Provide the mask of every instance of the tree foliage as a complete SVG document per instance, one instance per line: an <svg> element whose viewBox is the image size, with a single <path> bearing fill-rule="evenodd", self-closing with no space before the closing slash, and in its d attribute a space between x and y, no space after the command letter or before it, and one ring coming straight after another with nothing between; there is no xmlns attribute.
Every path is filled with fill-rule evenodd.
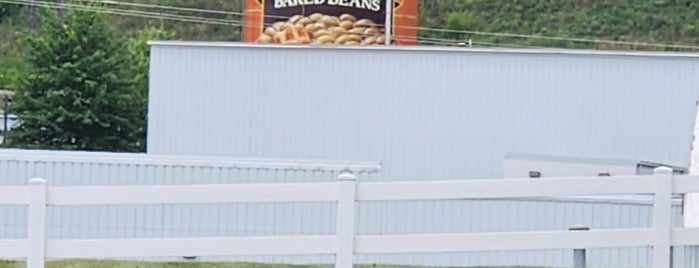
<svg viewBox="0 0 699 268"><path fill-rule="evenodd" d="M109 18L120 32L127 33L151 23L161 25L173 34L172 38L188 40L217 41L240 41L242 28L239 24L242 20L243 0L138 0L138 4L172 7L176 7L181 9L146 9L139 7L119 6L120 9L139 10L153 12L160 12L180 17L176 19L172 18L166 19L158 17L127 17L119 15L113 15ZM200 22L204 20L209 22Z"/></svg>
<svg viewBox="0 0 699 268"><path fill-rule="evenodd" d="M19 87L20 80L26 71L27 67L24 61L20 58L13 58L0 61L0 89L15 89Z"/></svg>
<svg viewBox="0 0 699 268"><path fill-rule="evenodd" d="M12 15L17 13L20 9L20 6L19 6L15 4L4 3L0 3L0 23L4 21L4 20Z"/></svg>
<svg viewBox="0 0 699 268"><path fill-rule="evenodd" d="M113 34L105 17L98 13L77 11L67 12L63 21L58 20L54 11L43 10L40 30L26 38L27 52L27 59L30 69L17 90L13 110L19 117L21 125L10 133L10 141L12 145L28 148L115 151L135 151L139 149L138 129L143 127L134 119L139 116L138 102L135 98L133 82L129 76L131 71L124 46Z"/></svg>
<svg viewBox="0 0 699 268"><path fill-rule="evenodd" d="M145 151L147 130L147 110L149 71L149 67L150 51L147 42L150 40L165 40L173 38L174 34L170 31L165 30L161 24L159 27L150 26L137 30L127 38L126 45L126 49L128 52L128 60L132 68L134 92L134 96L138 111L138 117L133 119L138 126L137 135L139 137L140 151Z"/></svg>
<svg viewBox="0 0 699 268"><path fill-rule="evenodd" d="M419 0L421 11L419 19L421 28L446 28L489 33L509 33L525 35L579 38L593 40L611 40L640 43L687 44L691 45L699 43L699 0L660 0L656 1L640 0L574 1L548 0L509 0L505 1L479 0ZM445 32L422 30L419 36L451 39L470 38L475 42L480 42L519 46L541 46L546 47L639 50L693 50L685 48L674 48L665 46L631 45L618 45L601 42L587 42L538 38L526 38L487 34L470 34L463 36L458 36ZM463 24L455 23L459 18L454 16L466 11L469 15Z"/></svg>

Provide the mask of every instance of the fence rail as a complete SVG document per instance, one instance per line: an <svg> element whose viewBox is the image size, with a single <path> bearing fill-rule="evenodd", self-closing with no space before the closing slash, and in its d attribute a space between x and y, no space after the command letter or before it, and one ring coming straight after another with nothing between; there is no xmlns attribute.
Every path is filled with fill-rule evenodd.
<svg viewBox="0 0 699 268"><path fill-rule="evenodd" d="M337 268L351 268L354 254L414 253L595 248L645 246L652 246L652 268L670 268L672 246L699 245L699 228L671 228L671 215L672 195L699 191L699 176L673 176L670 168L657 168L654 175L642 176L521 179L466 181L389 182L357 183L355 176L347 173L340 175L337 183L317 183L222 185L48 187L44 179L32 179L26 187L0 187L0 205L25 205L29 206L28 221L28 238L24 240L0 240L0 258L26 258L28 268L44 268L45 259L193 256L335 254ZM475 199L568 196L581 195L611 195L616 194L653 194L653 227L647 228L576 231L558 231L393 235L355 235L356 202L411 200ZM142 239L86 239L46 240L46 206L199 203L243 203L248 202L337 202L336 235L299 236L180 238Z"/></svg>

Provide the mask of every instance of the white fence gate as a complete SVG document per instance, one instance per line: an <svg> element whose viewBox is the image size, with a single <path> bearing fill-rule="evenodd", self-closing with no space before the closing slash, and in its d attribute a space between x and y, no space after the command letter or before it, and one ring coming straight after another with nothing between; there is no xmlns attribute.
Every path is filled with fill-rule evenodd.
<svg viewBox="0 0 699 268"><path fill-rule="evenodd" d="M381 182L357 183L355 175L341 174L337 183L314 183L223 185L127 186L48 187L44 179L32 179L28 186L0 187L0 205L28 205L28 239L0 240L0 259L26 258L28 268L44 268L45 259L75 259L139 257L319 254L336 254L336 268L352 268L354 254L421 253L553 249L574 249L643 246L652 246L652 268L670 268L672 246L699 245L699 228L671 228L671 201L673 193L699 192L699 176L674 176L669 168L657 168L654 175L644 176L598 177L456 181L404 182ZM556 231L400 235L355 235L356 202L411 200L476 199L568 196L585 195L616 195L620 194L654 194L653 226L649 228L592 230L582 232ZM233 203L243 202L338 202L336 235L298 236L179 238L147 239L80 239L46 240L46 206L154 204Z"/></svg>

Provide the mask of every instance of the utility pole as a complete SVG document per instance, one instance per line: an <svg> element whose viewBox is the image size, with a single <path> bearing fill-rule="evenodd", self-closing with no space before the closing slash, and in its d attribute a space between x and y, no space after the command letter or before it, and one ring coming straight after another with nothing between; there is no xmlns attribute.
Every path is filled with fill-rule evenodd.
<svg viewBox="0 0 699 268"><path fill-rule="evenodd" d="M36 25L36 8L34 2L34 0L29 0L28 3L28 28L32 31L35 29Z"/></svg>
<svg viewBox="0 0 699 268"><path fill-rule="evenodd" d="M3 136L2 145L6 145L7 143L8 124L9 110L9 103L13 101L12 100L11 95L13 95L13 92L8 90L0 90L0 94L2 94L2 99L4 104L3 113L4 117L3 118L3 126L4 124L3 131Z"/></svg>
<svg viewBox="0 0 699 268"><path fill-rule="evenodd" d="M58 0L58 3L57 12L60 19L63 19L64 10L63 9L64 0Z"/></svg>

